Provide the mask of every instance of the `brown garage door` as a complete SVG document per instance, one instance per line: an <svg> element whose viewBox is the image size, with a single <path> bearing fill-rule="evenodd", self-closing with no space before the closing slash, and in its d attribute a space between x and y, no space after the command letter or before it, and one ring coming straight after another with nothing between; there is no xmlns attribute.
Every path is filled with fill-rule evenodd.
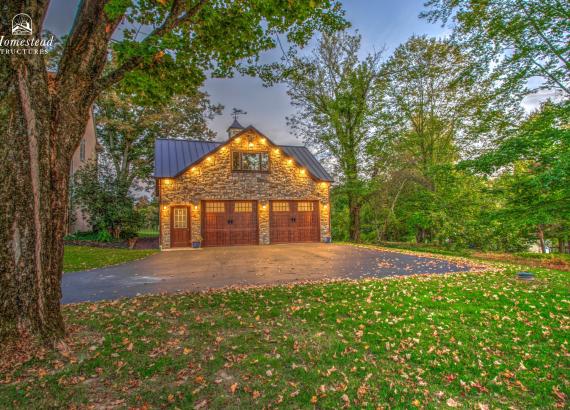
<svg viewBox="0 0 570 410"><path fill-rule="evenodd" d="M202 226L203 246L259 245L258 235L257 216L257 205L256 201L204 201L202 212Z"/></svg>
<svg viewBox="0 0 570 410"><path fill-rule="evenodd" d="M308 242L320 242L320 224L318 208L318 201L271 201L270 220L270 231L271 243Z"/></svg>

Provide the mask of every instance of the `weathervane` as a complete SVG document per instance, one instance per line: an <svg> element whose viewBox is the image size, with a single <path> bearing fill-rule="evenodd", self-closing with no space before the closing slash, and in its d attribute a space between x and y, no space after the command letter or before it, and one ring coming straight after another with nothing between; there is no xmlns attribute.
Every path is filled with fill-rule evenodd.
<svg viewBox="0 0 570 410"><path fill-rule="evenodd" d="M233 108L232 110L232 114L230 115L233 115L235 122L238 119L239 115L245 115L248 113L243 110L239 108Z"/></svg>

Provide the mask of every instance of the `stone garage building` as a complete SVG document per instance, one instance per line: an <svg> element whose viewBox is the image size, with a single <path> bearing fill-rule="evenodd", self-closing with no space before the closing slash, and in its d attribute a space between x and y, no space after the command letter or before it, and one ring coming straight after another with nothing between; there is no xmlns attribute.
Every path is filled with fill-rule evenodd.
<svg viewBox="0 0 570 410"><path fill-rule="evenodd" d="M331 177L308 149L302 146L278 146L251 125L244 129L235 120L228 130L229 138L226 142L213 142L167 139L157 139L155 146L155 176L160 209L160 249L184 247L250 245L297 242L330 242L330 206L329 197Z"/></svg>

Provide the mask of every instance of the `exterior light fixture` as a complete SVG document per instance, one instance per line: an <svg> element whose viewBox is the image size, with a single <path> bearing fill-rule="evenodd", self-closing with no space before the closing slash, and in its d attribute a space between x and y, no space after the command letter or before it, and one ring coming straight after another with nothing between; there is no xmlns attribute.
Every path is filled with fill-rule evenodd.
<svg viewBox="0 0 570 410"><path fill-rule="evenodd" d="M235 142L238 143L241 141L241 137L239 137L235 139Z"/></svg>
<svg viewBox="0 0 570 410"><path fill-rule="evenodd" d="M266 139L265 138L261 138L260 141L263 145L264 144L266 143Z"/></svg>
<svg viewBox="0 0 570 410"><path fill-rule="evenodd" d="M165 210L167 210L167 206L165 204L163 207L163 210L167 211Z"/></svg>
<svg viewBox="0 0 570 410"><path fill-rule="evenodd" d="M251 143L250 141L249 146L251 149L254 145L254 143L252 142Z"/></svg>
<svg viewBox="0 0 570 410"><path fill-rule="evenodd" d="M289 159L287 162L288 165L291 165L292 163L292 159Z"/></svg>
<svg viewBox="0 0 570 410"><path fill-rule="evenodd" d="M305 175L305 169L301 169L300 172L301 175Z"/></svg>
<svg viewBox="0 0 570 410"><path fill-rule="evenodd" d="M211 161L212 159L211 155L210 157L209 155L206 159L207 161Z"/></svg>

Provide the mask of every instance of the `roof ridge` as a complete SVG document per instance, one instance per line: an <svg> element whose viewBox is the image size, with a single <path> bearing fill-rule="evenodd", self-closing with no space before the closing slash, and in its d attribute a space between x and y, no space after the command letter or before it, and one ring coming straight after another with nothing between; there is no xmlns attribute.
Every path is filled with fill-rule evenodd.
<svg viewBox="0 0 570 410"><path fill-rule="evenodd" d="M169 138L157 137L156 140L176 141L191 142L211 143L221 144L224 142L220 141L211 141L203 140L189 139Z"/></svg>

